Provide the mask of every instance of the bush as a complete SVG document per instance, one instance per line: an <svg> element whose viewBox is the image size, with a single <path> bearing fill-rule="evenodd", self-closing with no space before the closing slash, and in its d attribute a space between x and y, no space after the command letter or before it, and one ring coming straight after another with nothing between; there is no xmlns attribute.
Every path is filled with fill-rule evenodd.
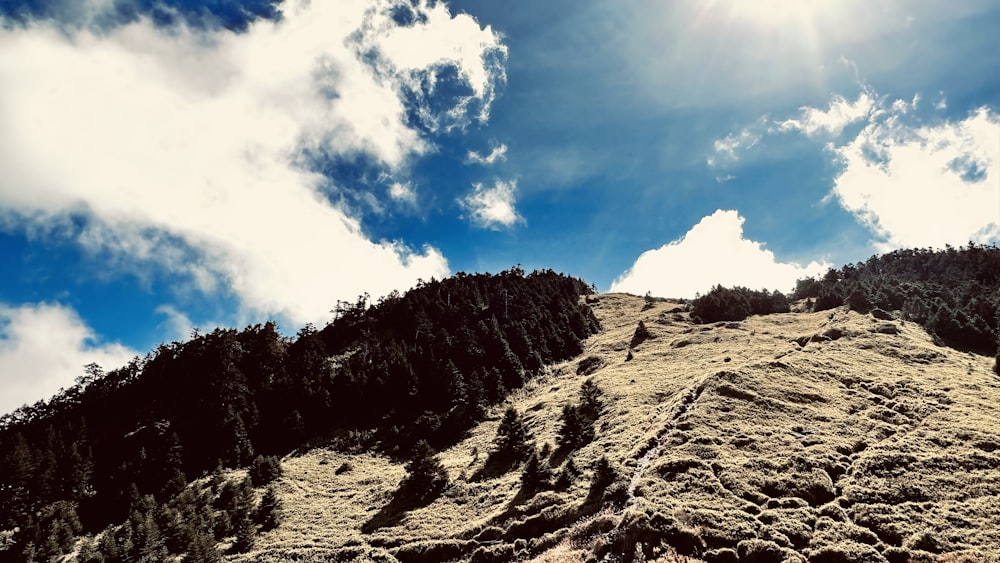
<svg viewBox="0 0 1000 563"><path fill-rule="evenodd" d="M590 375L604 367L605 363L600 357L594 356L589 356L579 362L576 373L579 375Z"/></svg>
<svg viewBox="0 0 1000 563"><path fill-rule="evenodd" d="M653 338L653 336L646 326L643 321L640 320L634 332L629 345L630 348L634 348L647 340Z"/></svg>

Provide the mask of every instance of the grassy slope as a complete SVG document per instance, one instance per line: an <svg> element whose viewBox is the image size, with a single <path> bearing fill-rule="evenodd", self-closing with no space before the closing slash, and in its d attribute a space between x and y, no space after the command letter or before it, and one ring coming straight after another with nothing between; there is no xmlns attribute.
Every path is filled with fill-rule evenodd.
<svg viewBox="0 0 1000 563"><path fill-rule="evenodd" d="M283 461L285 476L276 484L286 512L282 526L259 537L254 551L230 560L386 560L434 548L427 560L440 559L450 548L471 554L482 540L504 533L509 541L480 548L480 552L545 561L582 561L597 544L622 546L631 555L636 534L628 535L637 515L659 515L658 525L674 528L708 560L729 548L742 554L772 550L791 561L824 554L863 561L951 552L979 561L1000 549L1000 380L992 371L992 359L938 347L918 325L895 321L899 335L874 332L884 321L842 310L753 317L741 323L695 326L669 302L644 311L642 298L606 294L594 308L605 330L587 341L585 356L599 356L608 364L593 376L604 392L605 405L595 441L571 455L579 468L589 468L599 455L607 455L636 493L626 507L594 514L587 502L589 471L569 491L543 493L530 499L519 493L519 471L479 482L470 478L485 462L502 410L441 456L452 481L444 495L424 508L393 511L392 495L405 470L384 457L316 450ZM562 405L575 399L582 381L574 361L557 366L512 398L538 444L554 444ZM640 318L656 337L637 346L632 361L626 362L627 345ZM524 521L542 524L536 537L517 542L512 538L534 534ZM338 472L347 461L353 469Z"/></svg>

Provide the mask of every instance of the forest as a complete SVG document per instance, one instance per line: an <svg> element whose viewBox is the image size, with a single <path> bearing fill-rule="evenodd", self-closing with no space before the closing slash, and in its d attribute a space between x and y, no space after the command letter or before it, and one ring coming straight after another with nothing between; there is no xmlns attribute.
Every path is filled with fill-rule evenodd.
<svg viewBox="0 0 1000 563"><path fill-rule="evenodd" d="M947 346L983 354L997 353L997 340L1000 335L1000 248L994 245L977 245L970 242L968 246L941 250L921 249L898 250L882 255L873 256L866 261L829 270L822 279L799 279L791 299L810 299L814 310L825 310L844 305L863 313L873 312L877 315L894 313L904 320L918 323Z"/></svg>
<svg viewBox="0 0 1000 563"><path fill-rule="evenodd" d="M405 294L393 293L372 303L366 294L353 303L338 302L326 327L304 326L294 338L281 337L274 323L195 334L188 342L165 344L124 367L107 372L91 364L73 386L49 400L22 407L0 421L0 530L13 530L0 539L0 561L43 561L71 550L75 535L104 531L100 543L84 547L80 561L156 560L170 553L198 553L197 560L212 560L216 541L231 536L233 551L251 546L253 533L273 517L266 490L258 503L252 487L262 487L280 471L277 457L319 443L353 451L373 449L406 459L418 444L439 448L457 440L493 406L550 363L580 354L582 340L600 329L597 319L579 297L592 291L584 282L550 271L525 272L516 267L498 274L460 274L442 281L422 282ZM220 481L222 468L251 468L249 481L238 486ZM188 487L193 480L214 475L207 485Z"/></svg>
<svg viewBox="0 0 1000 563"><path fill-rule="evenodd" d="M856 311L918 323L943 344L954 348L988 355L997 353L1000 333L1000 248L970 244L959 248L898 250L837 269L831 269L821 278L800 278L791 296L786 296L777 291L753 290L743 287L726 288L717 286L691 302L691 317L701 322L738 321L750 315L789 312L791 301L805 300L806 309L818 311L844 306Z"/></svg>

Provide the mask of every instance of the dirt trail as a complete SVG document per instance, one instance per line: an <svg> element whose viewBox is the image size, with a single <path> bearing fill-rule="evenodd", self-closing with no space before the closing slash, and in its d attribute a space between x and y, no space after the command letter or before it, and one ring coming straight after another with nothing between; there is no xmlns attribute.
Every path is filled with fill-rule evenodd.
<svg viewBox="0 0 1000 563"><path fill-rule="evenodd" d="M627 500L625 506L619 513L623 513L635 504L636 499L635 492L646 470L659 454L664 440L680 423L684 422L695 407L707 381L708 376L690 389L688 393L684 395L676 413L657 435L652 446L642 455L638 459L627 489Z"/></svg>

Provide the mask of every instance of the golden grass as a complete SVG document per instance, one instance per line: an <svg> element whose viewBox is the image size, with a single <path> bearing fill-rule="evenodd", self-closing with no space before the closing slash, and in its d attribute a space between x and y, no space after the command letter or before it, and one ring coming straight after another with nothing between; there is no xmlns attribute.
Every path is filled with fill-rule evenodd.
<svg viewBox="0 0 1000 563"><path fill-rule="evenodd" d="M844 310L751 317L744 322L694 326L676 303L660 302L645 311L643 298L612 293L593 306L605 329L587 341L582 357L554 366L507 401L521 412L537 444L555 444L562 404L575 401L584 376L575 375L578 360L594 355L607 364L592 376L605 395L595 440L571 454L584 476L569 490L519 498L519 471L483 481L470 480L487 459L505 404L460 443L440 454L452 482L439 499L365 535L363 525L387 505L405 471L384 457L318 450L283 460L285 476L276 484L287 516L279 528L260 537L253 552L230 560L277 560L294 557L353 557L357 560L383 560L401 546L449 547L438 540L469 540L508 536L504 549L516 559L543 562L584 561L595 545L639 515L657 515L705 550L776 549L793 560L811 555L838 557L939 557L950 561L984 560L1000 550L1000 379L992 371L992 359L938 347L919 326L894 320L900 334L875 332L884 321ZM604 454L636 491L626 508L603 511L603 525L585 510L591 464ZM636 347L627 362L628 344L640 319L654 336ZM557 527L514 543L511 532L533 527ZM657 560L679 562L683 558L662 545ZM345 461L354 466L348 473L335 472Z"/></svg>

